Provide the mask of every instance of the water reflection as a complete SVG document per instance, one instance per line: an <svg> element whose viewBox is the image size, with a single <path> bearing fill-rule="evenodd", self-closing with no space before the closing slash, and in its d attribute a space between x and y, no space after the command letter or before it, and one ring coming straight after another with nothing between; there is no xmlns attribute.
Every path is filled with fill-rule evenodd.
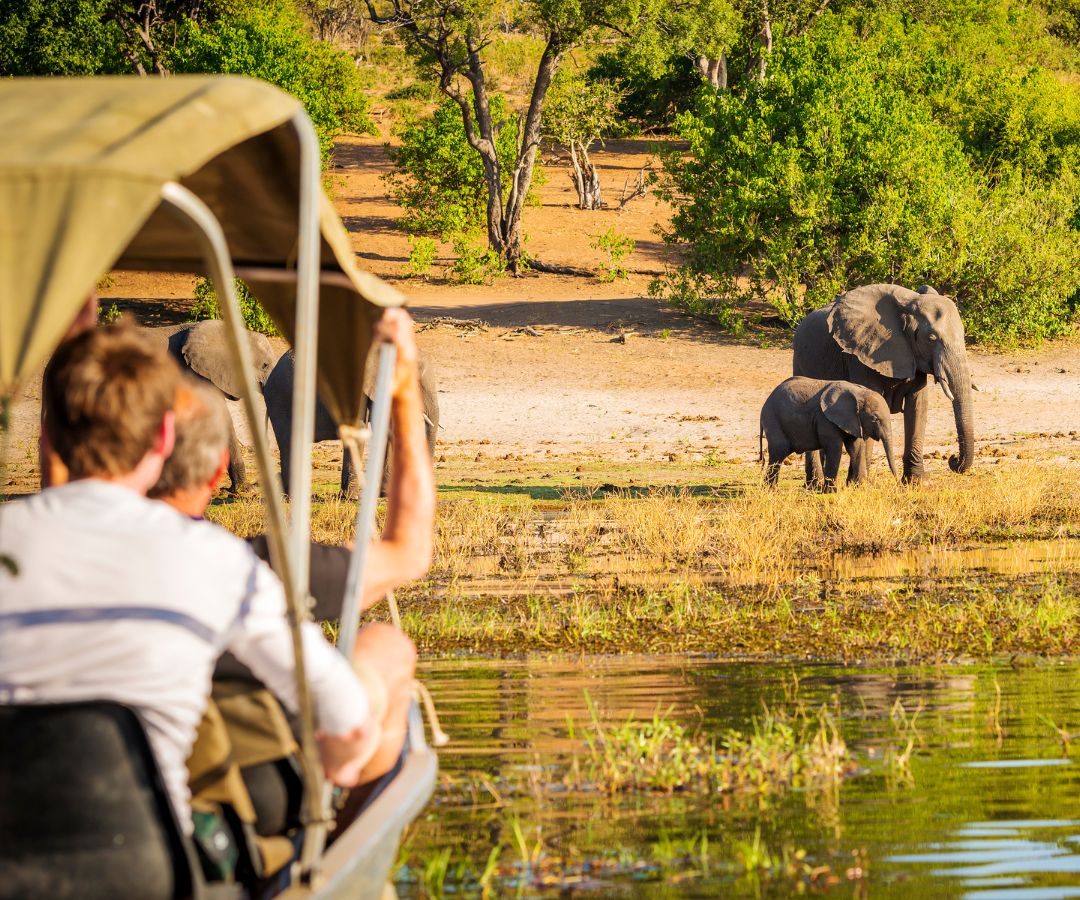
<svg viewBox="0 0 1080 900"><path fill-rule="evenodd" d="M803 852L809 865L835 874L813 888L843 896L904 897L1080 897L1080 820L1075 819L1080 775L1061 736L1080 720L1077 664L1024 669L952 666L890 669L732 664L702 658L640 657L608 658L445 659L427 662L424 673L453 741L442 757L442 770L450 780L481 771L492 786L471 797L445 791L412 838L409 853L414 862L400 886L405 896L421 896L419 863L450 847L450 859L485 860L497 846L501 877L516 873L513 888L525 896L549 896L588 882L594 895L636 893L645 880L654 896L789 896L794 882L748 876L723 861L736 859L754 839L785 860ZM780 708L793 703L829 706L860 766L860 774L844 782L835 802L798 793L768 802L752 797L673 795L617 795L544 790L581 745L580 726L594 714L609 724L662 712L708 734L721 735L729 728L749 729L765 707ZM475 877L462 862L446 875L445 887L476 891ZM525 867L522 860L534 852L575 882ZM909 779L898 778L889 766L899 750L910 749ZM503 796L503 779L531 782L529 790Z"/></svg>

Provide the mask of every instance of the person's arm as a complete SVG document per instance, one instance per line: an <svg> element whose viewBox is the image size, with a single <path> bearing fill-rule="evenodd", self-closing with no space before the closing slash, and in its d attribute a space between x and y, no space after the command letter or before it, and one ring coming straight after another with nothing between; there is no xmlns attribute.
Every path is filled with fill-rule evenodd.
<svg viewBox="0 0 1080 900"><path fill-rule="evenodd" d="M361 598L361 609L366 609L378 602L391 590L422 577L428 570L432 560L435 505L435 487L431 455L425 434L423 405L419 381L419 359L411 317L402 309L385 310L376 330L376 340L389 340L396 345L397 354L392 401L391 423L393 431L391 480L388 493L386 519L381 537L370 547Z"/></svg>

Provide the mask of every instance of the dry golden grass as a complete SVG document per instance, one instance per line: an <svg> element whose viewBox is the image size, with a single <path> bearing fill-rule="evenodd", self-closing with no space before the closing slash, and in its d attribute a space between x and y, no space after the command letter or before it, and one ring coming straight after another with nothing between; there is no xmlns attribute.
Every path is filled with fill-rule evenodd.
<svg viewBox="0 0 1080 900"><path fill-rule="evenodd" d="M944 475L916 487L899 486L886 476L834 495L813 494L790 482L773 491L752 484L737 496L709 497L671 489L640 497L624 493L593 499L572 499L554 511L522 495L497 499L463 499L440 502L436 524L435 579L451 581L473 574L532 577L540 570L550 575L611 572L614 557L638 571L708 571L711 578L724 583L775 589L792 582L803 568L834 553L864 554L934 545L941 546L1006 537L1060 537L1080 530L1080 484L1073 471L1049 466L1019 465L982 470L965 476ZM333 499L313 503L312 534L315 540L341 544L352 537L356 504ZM244 537L263 530L263 512L257 500L239 500L213 506L208 517Z"/></svg>

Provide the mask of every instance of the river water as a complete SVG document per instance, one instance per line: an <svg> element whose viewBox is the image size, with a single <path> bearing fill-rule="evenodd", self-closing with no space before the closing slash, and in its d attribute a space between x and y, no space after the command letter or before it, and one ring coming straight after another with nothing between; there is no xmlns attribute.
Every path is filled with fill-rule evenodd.
<svg viewBox="0 0 1080 900"><path fill-rule="evenodd" d="M876 668L742 663L691 657L619 657L448 658L426 662L423 672L453 743L440 755L444 785L407 840L397 884L402 896L545 896L715 896L782 897L804 892L845 897L1080 898L1080 664ZM827 705L847 744L854 766L837 791L796 790L769 797L744 793L623 793L560 789L560 774L583 747L582 724L590 721L590 702L598 719L611 724L661 713L706 736L751 729L764 708Z"/></svg>

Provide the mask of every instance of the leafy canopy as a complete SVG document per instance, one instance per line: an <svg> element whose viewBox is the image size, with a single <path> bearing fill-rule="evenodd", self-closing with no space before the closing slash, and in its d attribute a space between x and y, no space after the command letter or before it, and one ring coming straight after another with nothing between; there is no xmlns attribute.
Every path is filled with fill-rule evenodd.
<svg viewBox="0 0 1080 900"><path fill-rule="evenodd" d="M1045 51L1031 48L1031 22L990 15L983 3L978 16L941 26L885 12L827 16L804 37L779 41L769 65L769 77L738 92L703 91L694 110L677 117L677 130L690 143L690 154L667 154L664 191L676 208L668 240L686 248L686 265L657 287L677 300L735 326L747 303L765 303L790 324L852 285L880 281L933 285L956 296L971 337L1004 344L1042 340L1069 328L1080 281L1080 235L1076 230L1080 193L1074 170L1080 148L1080 92L1031 60L1006 66L1007 57Z"/></svg>

